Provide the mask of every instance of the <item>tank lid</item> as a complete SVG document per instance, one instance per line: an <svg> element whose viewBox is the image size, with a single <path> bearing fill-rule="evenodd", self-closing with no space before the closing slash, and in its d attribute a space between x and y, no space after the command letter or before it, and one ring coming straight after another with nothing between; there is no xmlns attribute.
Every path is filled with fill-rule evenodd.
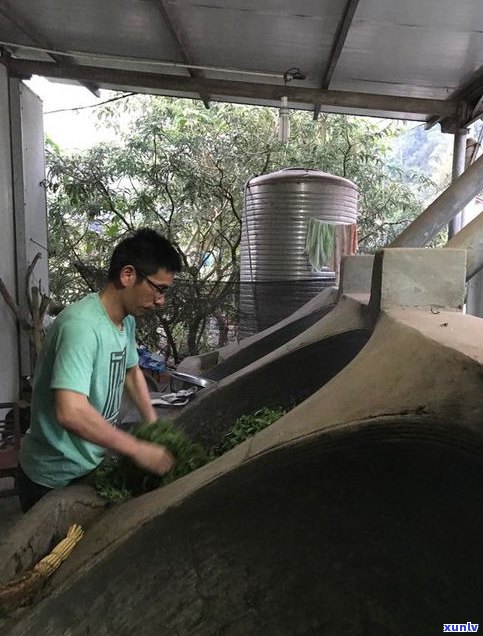
<svg viewBox="0 0 483 636"><path fill-rule="evenodd" d="M321 171L313 169L307 169L299 167L285 168L275 172L254 177L249 180L247 186L282 182L327 181L341 185L351 187L357 190L357 186L351 181L345 178Z"/></svg>

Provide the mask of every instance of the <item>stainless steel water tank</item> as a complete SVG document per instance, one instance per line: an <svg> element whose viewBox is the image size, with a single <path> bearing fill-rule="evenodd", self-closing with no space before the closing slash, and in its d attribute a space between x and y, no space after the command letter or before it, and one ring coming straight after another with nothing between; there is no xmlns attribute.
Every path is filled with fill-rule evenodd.
<svg viewBox="0 0 483 636"><path fill-rule="evenodd" d="M290 168L253 178L247 183L245 191L245 205L242 229L240 267L240 336L244 337L268 327L288 316L327 286L334 284L335 274L328 267L319 272L312 270L305 249L308 220L312 218L334 224L354 224L357 218L357 186L347 179L319 171L296 168Z"/></svg>

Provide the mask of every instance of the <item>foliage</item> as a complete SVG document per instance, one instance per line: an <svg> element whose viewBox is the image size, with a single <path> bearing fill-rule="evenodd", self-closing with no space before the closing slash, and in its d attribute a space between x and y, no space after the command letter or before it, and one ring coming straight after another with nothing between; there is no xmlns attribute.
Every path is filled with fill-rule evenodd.
<svg viewBox="0 0 483 636"><path fill-rule="evenodd" d="M404 170L410 170L426 176L446 187L451 181L452 158L453 152L453 136L442 134L436 127L426 131L423 125L416 125L412 122L406 122L402 127L405 133L394 140L393 145L388 157L390 163L398 166Z"/></svg>
<svg viewBox="0 0 483 636"><path fill-rule="evenodd" d="M267 427L282 417L286 411L280 408L273 409L267 408L262 408L252 414L241 416L235 423L232 430L225 436L222 442L215 451L215 455L221 455Z"/></svg>
<svg viewBox="0 0 483 636"><path fill-rule="evenodd" d="M122 471L120 465L121 461L121 457L110 457L101 464L96 470L94 474L94 483L97 493L101 498L114 503L122 503L131 498L132 494L125 485Z"/></svg>
<svg viewBox="0 0 483 636"><path fill-rule="evenodd" d="M119 503L133 496L139 495L171 482L189 473L207 463L209 458L201 446L190 441L184 433L169 421L159 419L153 423L142 425L133 432L134 436L140 439L165 446L172 454L176 463L170 472L163 476L157 476L144 471L126 457L115 457L108 460L96 471L95 483L98 494L105 499Z"/></svg>
<svg viewBox="0 0 483 636"><path fill-rule="evenodd" d="M235 322L244 183L253 176L290 166L301 166L318 169L351 179L358 185L360 194L359 242L361 251L370 252L390 241L419 211L427 178L387 163L386 156L399 126L368 119L338 115L322 115L315 123L309 113L291 112L291 139L288 145L280 144L276 134L277 111L273 109L214 103L208 112L200 102L150 96L133 96L105 106L99 113L99 124L110 128L116 133L116 141L73 155L64 154L51 143L47 148L47 191L49 199L49 241L52 295L60 302L69 303L100 284L100 277L93 274L105 270L113 245L136 228L146 225L157 229L175 243L182 254L184 269L163 312L141 329L144 344L157 349L156 327L162 329L169 351L177 361L187 354L195 354L207 348L207 325L214 320L219 328L221 347L227 324Z"/></svg>
<svg viewBox="0 0 483 636"><path fill-rule="evenodd" d="M173 455L176 461L175 465L169 473L161 477L145 472L126 457L112 457L107 460L95 471L94 478L95 487L100 497L114 503L121 503L132 497L137 496L168 484L202 466L211 459L203 447L190 441L184 433L169 421L161 419L153 423L140 425L133 433L136 438L166 446ZM222 442L215 450L214 456L221 455L267 427L282 417L286 411L280 408L262 408L252 414L241 416L235 423L232 430L225 436Z"/></svg>

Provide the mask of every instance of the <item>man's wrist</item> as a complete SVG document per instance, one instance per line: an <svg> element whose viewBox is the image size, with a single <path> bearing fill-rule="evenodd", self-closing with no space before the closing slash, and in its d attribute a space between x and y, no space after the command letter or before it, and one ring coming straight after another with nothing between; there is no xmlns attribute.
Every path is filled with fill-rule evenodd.
<svg viewBox="0 0 483 636"><path fill-rule="evenodd" d="M151 411L147 413L145 420L148 424L156 422L159 418L155 410L153 408Z"/></svg>
<svg viewBox="0 0 483 636"><path fill-rule="evenodd" d="M136 455L139 449L140 445L140 441L134 436L127 432L116 429L113 429L113 433L115 438L111 447L115 452L132 458Z"/></svg>

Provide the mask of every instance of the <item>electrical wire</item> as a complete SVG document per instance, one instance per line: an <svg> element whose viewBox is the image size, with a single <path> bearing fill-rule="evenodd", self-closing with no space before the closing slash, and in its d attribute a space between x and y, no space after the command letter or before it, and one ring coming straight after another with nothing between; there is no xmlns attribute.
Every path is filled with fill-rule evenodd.
<svg viewBox="0 0 483 636"><path fill-rule="evenodd" d="M46 115L53 114L62 112L75 111L94 108L101 106L108 103L113 102L130 97L138 93L130 92L96 103L89 105L58 109L46 111L42 114Z"/></svg>

